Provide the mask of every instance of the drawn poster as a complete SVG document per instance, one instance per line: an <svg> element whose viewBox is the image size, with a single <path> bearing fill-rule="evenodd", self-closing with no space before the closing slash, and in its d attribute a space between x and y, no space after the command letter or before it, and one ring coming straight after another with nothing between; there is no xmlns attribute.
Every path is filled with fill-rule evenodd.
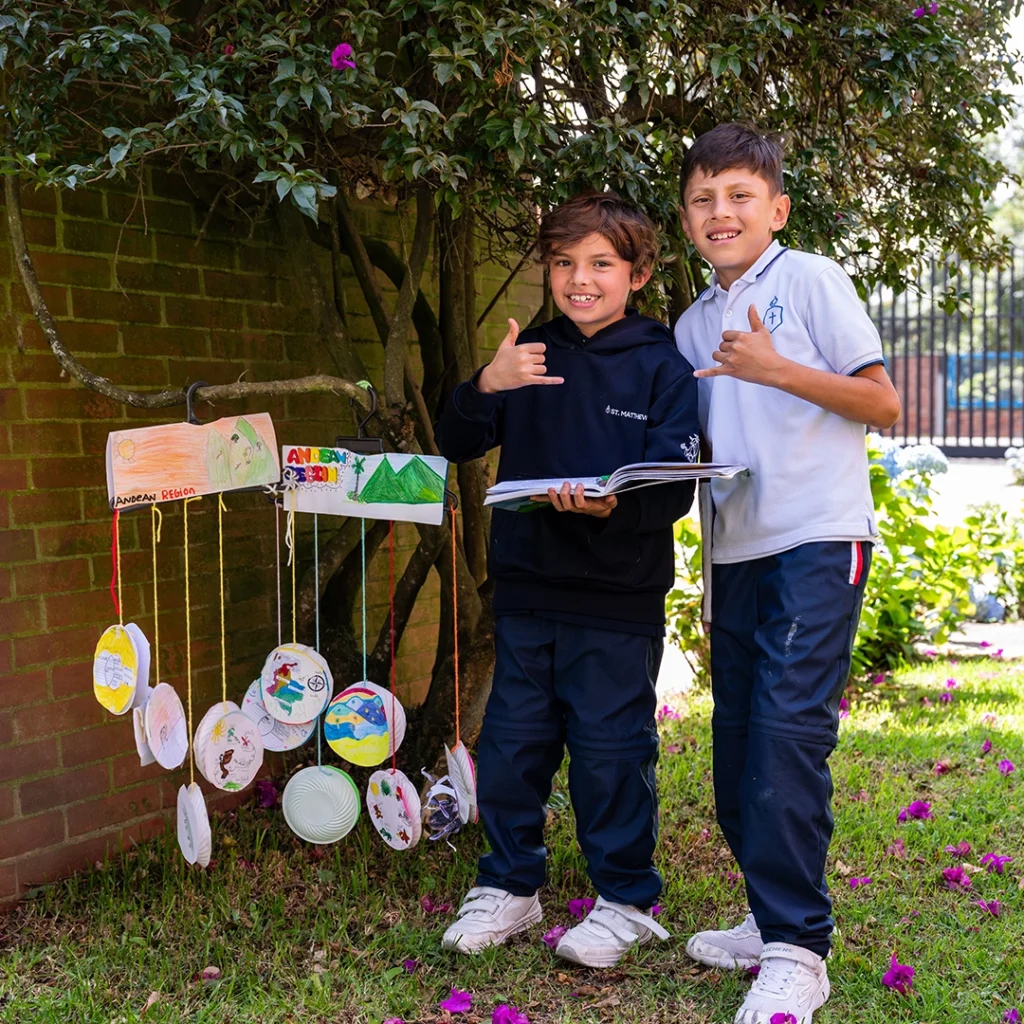
<svg viewBox="0 0 1024 1024"><path fill-rule="evenodd" d="M108 497L112 510L232 490L261 486L281 479L276 437L270 414L227 417L202 425L179 422L150 427L113 431L108 436L106 454Z"/></svg>
<svg viewBox="0 0 1024 1024"><path fill-rule="evenodd" d="M289 494L285 499L285 510L291 509L293 499L296 511L376 519L416 522L438 525L443 521L448 462L442 457L392 453L360 455L343 448L322 448L285 445L282 449L283 480L287 487L294 487L294 499Z"/></svg>

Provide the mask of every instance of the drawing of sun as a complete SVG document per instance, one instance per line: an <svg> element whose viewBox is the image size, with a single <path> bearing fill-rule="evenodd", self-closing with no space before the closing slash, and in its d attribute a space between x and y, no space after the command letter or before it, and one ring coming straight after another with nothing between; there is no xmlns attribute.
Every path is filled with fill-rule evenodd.
<svg viewBox="0 0 1024 1024"><path fill-rule="evenodd" d="M115 444L115 450L119 458L125 462L131 462L135 453L135 442L129 438L124 438Z"/></svg>

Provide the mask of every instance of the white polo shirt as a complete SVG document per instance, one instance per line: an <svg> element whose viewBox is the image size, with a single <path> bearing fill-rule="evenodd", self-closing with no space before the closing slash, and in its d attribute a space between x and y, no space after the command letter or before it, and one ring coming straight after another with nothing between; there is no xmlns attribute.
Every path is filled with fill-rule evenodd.
<svg viewBox="0 0 1024 1024"><path fill-rule="evenodd" d="M716 462L747 465L750 474L710 482L715 509L712 560L719 563L745 561L785 551L807 542L872 540L876 533L863 426L780 390L723 376L699 379L699 417ZM848 276L837 263L818 255L787 249L774 240L753 266L725 292L716 279L685 312L674 327L678 349L696 369L718 366L712 356L725 330L749 331L748 308L754 303L780 355L806 366L847 376L883 360L880 338Z"/></svg>

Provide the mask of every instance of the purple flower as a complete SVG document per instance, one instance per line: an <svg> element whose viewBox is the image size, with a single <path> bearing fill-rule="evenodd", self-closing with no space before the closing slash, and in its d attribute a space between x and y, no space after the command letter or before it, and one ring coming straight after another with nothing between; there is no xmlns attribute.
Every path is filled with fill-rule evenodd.
<svg viewBox="0 0 1024 1024"><path fill-rule="evenodd" d="M948 678L945 683L947 689L954 689L958 688L959 684L955 678Z"/></svg>
<svg viewBox="0 0 1024 1024"><path fill-rule="evenodd" d="M1003 1021L1007 1024L1020 1024L1021 1020L1021 1016L1019 1012L1016 1008L1010 1008L1004 1015Z"/></svg>
<svg viewBox="0 0 1024 1024"><path fill-rule="evenodd" d="M492 1024L530 1024L529 1020L526 1014L513 1005L507 1004L499 1004L494 1010L492 1016Z"/></svg>
<svg viewBox="0 0 1024 1024"><path fill-rule="evenodd" d="M681 747L677 744L668 744L665 748L665 752L669 754L677 754L681 751Z"/></svg>
<svg viewBox="0 0 1024 1024"><path fill-rule="evenodd" d="M992 646L991 642L986 641L982 641L978 644L980 648L984 649Z"/></svg>
<svg viewBox="0 0 1024 1024"><path fill-rule="evenodd" d="M924 652L924 656L930 658L937 658L937 651L933 649L929 649Z"/></svg>
<svg viewBox="0 0 1024 1024"><path fill-rule="evenodd" d="M953 699L953 695L950 691L945 691L940 694L938 698L940 702L945 703L951 703Z"/></svg>
<svg viewBox="0 0 1024 1024"><path fill-rule="evenodd" d="M555 949L561 938L565 935L567 930L564 926L556 925L551 929L542 937L542 941L552 949Z"/></svg>
<svg viewBox="0 0 1024 1024"><path fill-rule="evenodd" d="M928 6L928 12L933 15L937 13L939 6L938 2L931 2Z"/></svg>
<svg viewBox="0 0 1024 1024"><path fill-rule="evenodd" d="M668 720L679 720L681 717L680 713L665 703L658 709L656 717L659 723Z"/></svg>
<svg viewBox="0 0 1024 1024"><path fill-rule="evenodd" d="M395 1017L385 1019L382 1024L404 1024L404 1022L401 1018Z"/></svg>
<svg viewBox="0 0 1024 1024"><path fill-rule="evenodd" d="M962 841L955 845L946 845L943 850L947 853L962 857L970 854L972 847L967 841Z"/></svg>
<svg viewBox="0 0 1024 1024"><path fill-rule="evenodd" d="M917 7L912 12L912 16L915 18L920 18L924 16L927 10L923 7Z"/></svg>
<svg viewBox="0 0 1024 1024"><path fill-rule="evenodd" d="M228 43L223 46L223 52L225 56L231 56L235 52L235 48L233 44Z"/></svg>
<svg viewBox="0 0 1024 1024"><path fill-rule="evenodd" d="M1003 649L1000 648L990 654L990 658L1000 659L1003 654Z"/></svg>
<svg viewBox="0 0 1024 1024"><path fill-rule="evenodd" d="M967 888L971 886L971 879L964 870L962 866L958 866L942 869L942 875L948 889L955 890L961 888Z"/></svg>
<svg viewBox="0 0 1024 1024"><path fill-rule="evenodd" d="M934 766L934 772L938 777L949 773L952 769L951 763L947 760L939 760Z"/></svg>
<svg viewBox="0 0 1024 1024"><path fill-rule="evenodd" d="M994 725L997 721L997 715L991 711L987 711L981 717L982 724Z"/></svg>
<svg viewBox="0 0 1024 1024"><path fill-rule="evenodd" d="M662 911L662 907L658 904L653 904L650 909L650 917L656 917L660 915Z"/></svg>
<svg viewBox="0 0 1024 1024"><path fill-rule="evenodd" d="M279 796L278 791L273 781L269 779L258 779L254 785L254 790L255 802L257 806L262 808L271 809L277 806Z"/></svg>
<svg viewBox="0 0 1024 1024"><path fill-rule="evenodd" d="M898 821L904 824L908 819L925 820L932 818L931 805L928 801L915 800L906 807L902 808L898 815Z"/></svg>
<svg viewBox="0 0 1024 1024"><path fill-rule="evenodd" d="M595 902L594 898L586 897L587 898L569 900L568 905L568 911L574 917L581 920L593 909Z"/></svg>
<svg viewBox="0 0 1024 1024"><path fill-rule="evenodd" d="M759 964L755 964L746 968L747 973L753 977L758 977L761 969Z"/></svg>
<svg viewBox="0 0 1024 1024"><path fill-rule="evenodd" d="M1003 856L993 852L988 852L981 857L980 863L988 867L988 873L1004 874L1004 867L1007 863L1012 862L1014 858L1010 856Z"/></svg>
<svg viewBox="0 0 1024 1024"><path fill-rule="evenodd" d="M414 973L421 964L418 960L410 958L403 961L403 967L406 972L410 974Z"/></svg>
<svg viewBox="0 0 1024 1024"><path fill-rule="evenodd" d="M879 673L874 677L872 681L872 685L880 685L885 682L885 676L883 673Z"/></svg>
<svg viewBox="0 0 1024 1024"><path fill-rule="evenodd" d="M472 995L467 991L458 990L452 987L448 998L440 1001L438 1005L440 1009L452 1013L463 1013L469 1010L472 1004Z"/></svg>
<svg viewBox="0 0 1024 1024"><path fill-rule="evenodd" d="M727 882L734 887L743 881L743 874L738 872L727 871Z"/></svg>
<svg viewBox="0 0 1024 1024"><path fill-rule="evenodd" d="M445 903L435 904L430 895L425 895L420 899L420 904L425 913L449 913L453 907L450 903Z"/></svg>
<svg viewBox="0 0 1024 1024"><path fill-rule="evenodd" d="M990 752L992 748L992 744L990 739L986 738L983 742L981 748L981 753L983 756Z"/></svg>
<svg viewBox="0 0 1024 1024"><path fill-rule="evenodd" d="M849 879L849 885L852 890L872 884L872 879L869 877L854 877Z"/></svg>
<svg viewBox="0 0 1024 1024"><path fill-rule="evenodd" d="M331 64L334 69L343 69L345 68L354 69L356 65L353 59L353 49L351 45L347 43L341 43L331 52Z"/></svg>
<svg viewBox="0 0 1024 1024"><path fill-rule="evenodd" d="M793 1014L786 1012L779 1012L772 1015L770 1019L770 1024L799 1024L798 1020Z"/></svg>
<svg viewBox="0 0 1024 1024"><path fill-rule="evenodd" d="M903 839L898 839L887 848L887 854L892 857L902 860L906 859L906 847Z"/></svg>
<svg viewBox="0 0 1024 1024"><path fill-rule="evenodd" d="M921 699L922 706L931 707L933 702L927 696L923 696L919 699Z"/></svg>
<svg viewBox="0 0 1024 1024"><path fill-rule="evenodd" d="M993 916L999 918L1001 913L1001 903L997 900L988 901L982 900L974 901L976 905Z"/></svg>
<svg viewBox="0 0 1024 1024"><path fill-rule="evenodd" d="M894 954L891 958L891 968L883 975L882 984L897 991L904 996L911 994L913 984L914 970L912 966L899 964Z"/></svg>
<svg viewBox="0 0 1024 1024"><path fill-rule="evenodd" d="M849 702L846 697L842 697L839 704L839 714L840 720L849 717Z"/></svg>
<svg viewBox="0 0 1024 1024"><path fill-rule="evenodd" d="M1010 775L1015 769L1014 763L1008 759L1004 759L999 762L998 767L999 772L1003 775L1006 776Z"/></svg>

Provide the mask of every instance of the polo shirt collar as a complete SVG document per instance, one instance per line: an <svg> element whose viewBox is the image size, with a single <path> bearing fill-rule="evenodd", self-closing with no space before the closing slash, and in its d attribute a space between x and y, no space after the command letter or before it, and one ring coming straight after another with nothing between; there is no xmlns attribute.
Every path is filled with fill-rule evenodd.
<svg viewBox="0 0 1024 1024"><path fill-rule="evenodd" d="M785 249L777 239L773 239L771 243L750 268L738 279L751 284ZM719 290L719 279L716 271L713 270L709 285L702 294L701 298L705 301L715 296Z"/></svg>

